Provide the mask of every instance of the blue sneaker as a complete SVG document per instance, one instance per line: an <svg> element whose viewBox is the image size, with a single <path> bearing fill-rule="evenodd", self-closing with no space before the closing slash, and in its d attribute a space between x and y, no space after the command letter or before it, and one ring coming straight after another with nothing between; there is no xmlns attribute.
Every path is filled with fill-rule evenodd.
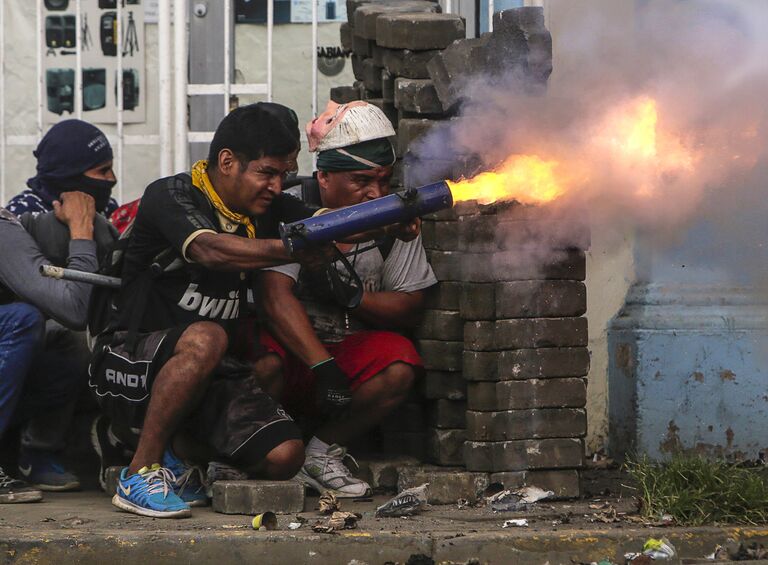
<svg viewBox="0 0 768 565"><path fill-rule="evenodd" d="M65 469L55 454L51 452L26 449L21 448L19 455L18 467L23 480L43 491L67 491L78 490L80 486L79 478Z"/></svg>
<svg viewBox="0 0 768 565"><path fill-rule="evenodd" d="M191 516L191 510L188 504L179 498L173 490L172 485L176 479L171 471L154 463L151 467L144 467L136 474L128 475L128 468L124 468L121 473L116 492L112 499L113 505L125 511L144 516L159 518L185 518Z"/></svg>
<svg viewBox="0 0 768 565"><path fill-rule="evenodd" d="M197 466L191 466L180 460L170 448L167 448L163 456L163 466L171 471L177 479L172 484L175 494L191 507L208 506L208 500L205 489L203 470Z"/></svg>

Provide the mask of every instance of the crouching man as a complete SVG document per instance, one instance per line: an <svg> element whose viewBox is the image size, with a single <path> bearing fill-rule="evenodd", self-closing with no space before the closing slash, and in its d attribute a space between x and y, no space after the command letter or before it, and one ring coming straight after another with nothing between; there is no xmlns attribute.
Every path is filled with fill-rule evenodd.
<svg viewBox="0 0 768 565"><path fill-rule="evenodd" d="M243 313L252 270L292 261L276 234L276 220L292 221L310 215L299 200L279 198L286 173L294 169L301 139L295 112L278 104L260 103L235 109L219 125L210 146L209 160L196 162L191 172L155 181L145 190L130 236L122 273L123 283L108 330L98 338L90 368L90 383L118 438L136 450L132 461L121 473L113 504L123 510L150 517L189 517L190 506L207 504L199 468L191 464L223 459L243 470L271 479L291 479L301 467L305 453L298 428L282 408L257 386L251 367L231 353L230 326Z"/></svg>
<svg viewBox="0 0 768 565"><path fill-rule="evenodd" d="M296 479L319 491L331 490L341 497L356 497L370 494L370 485L352 476L344 461L346 450L343 446L383 420L406 396L423 364L410 340L390 330L412 328L418 323L422 308L424 290L437 282L422 245L417 221L393 230L378 243L337 244L339 251L350 254L347 259L362 283L363 295L351 304L337 298L354 296L354 284L344 290L346 274L340 262L330 267L338 274L313 271L295 263L263 271L261 297L271 335L262 332L262 344L272 367L271 380L264 385L276 399L281 397L288 412L296 416L301 414L323 420L306 447L306 460ZM306 127L311 151L318 151L317 172L320 204L327 208L339 208L388 195L395 154L388 138L396 133L381 110L362 101L340 106L331 102L325 113Z"/></svg>

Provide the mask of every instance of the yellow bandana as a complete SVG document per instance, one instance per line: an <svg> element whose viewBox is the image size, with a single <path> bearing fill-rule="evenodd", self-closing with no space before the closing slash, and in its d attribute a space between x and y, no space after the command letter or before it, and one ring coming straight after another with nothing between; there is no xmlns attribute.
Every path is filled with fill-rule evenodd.
<svg viewBox="0 0 768 565"><path fill-rule="evenodd" d="M249 217L243 214L239 214L232 211L225 205L215 190L207 174L208 160L199 160L192 167L191 174L193 185L204 193L212 205L223 217L232 222L246 226L248 237L252 239L256 237L256 229Z"/></svg>

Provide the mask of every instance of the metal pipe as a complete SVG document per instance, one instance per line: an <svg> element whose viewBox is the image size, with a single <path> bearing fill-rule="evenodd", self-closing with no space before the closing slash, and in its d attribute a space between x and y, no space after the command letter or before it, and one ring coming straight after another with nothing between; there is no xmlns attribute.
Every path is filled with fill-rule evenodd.
<svg viewBox="0 0 768 565"><path fill-rule="evenodd" d="M267 0L267 101L272 102L272 83L273 61L273 44L274 10L274 0Z"/></svg>
<svg viewBox="0 0 768 565"><path fill-rule="evenodd" d="M117 289L121 287L121 279L114 277L103 275L50 265L41 265L40 272L42 276L48 277L61 280L66 280L91 284L99 286Z"/></svg>
<svg viewBox="0 0 768 565"><path fill-rule="evenodd" d="M230 111L231 83L231 22L232 18L231 7L231 0L224 0L224 82L224 116L228 115Z"/></svg>
<svg viewBox="0 0 768 565"><path fill-rule="evenodd" d="M488 0L488 31L491 32L493 31L493 24L494 4L494 0Z"/></svg>
<svg viewBox="0 0 768 565"><path fill-rule="evenodd" d="M82 119L83 107L82 52L82 41L76 41L76 47L75 51L76 55L75 76L75 94L74 98L75 108L75 114L78 119ZM81 0L76 0L75 6L76 30L76 34L78 34L82 24L82 13Z"/></svg>
<svg viewBox="0 0 768 565"><path fill-rule="evenodd" d="M119 1L116 4L117 8L116 17L115 40L117 44L116 85L116 92L117 104L116 108L117 118L117 174L118 202L124 203L123 195L124 129L124 117L123 112L124 108L123 91L124 87L123 82L123 66L122 35L125 31L123 28L123 3ZM77 43L78 51L81 47L79 40Z"/></svg>
<svg viewBox="0 0 768 565"><path fill-rule="evenodd" d="M37 60L36 64L37 70L37 139L38 143L42 137L43 133L44 84L42 40L44 36L43 21L42 16L43 2L37 0L36 5L37 41L35 41L37 48ZM5 162L1 164L5 167Z"/></svg>
<svg viewBox="0 0 768 565"><path fill-rule="evenodd" d="M172 174L173 148L171 135L172 127L172 109L171 42L171 0L159 0L158 11L158 79L159 101L159 129L160 177L166 177Z"/></svg>
<svg viewBox="0 0 768 565"><path fill-rule="evenodd" d="M288 224L281 223L279 227L280 236L287 250L292 253L306 248L312 245L342 240L347 237L375 230L386 226L410 221L417 217L451 207L453 203L453 198L449 187L446 182L442 181L390 195L332 211L309 218Z"/></svg>
<svg viewBox="0 0 768 565"><path fill-rule="evenodd" d="M5 3L0 0L0 170L0 205L6 202L6 179L5 175L6 151L5 110L5 36L4 32L5 24Z"/></svg>
<svg viewBox="0 0 768 565"><path fill-rule="evenodd" d="M187 0L174 0L174 69L175 91L175 145L174 166L175 172L185 172L189 167L187 107L188 63L187 26Z"/></svg>

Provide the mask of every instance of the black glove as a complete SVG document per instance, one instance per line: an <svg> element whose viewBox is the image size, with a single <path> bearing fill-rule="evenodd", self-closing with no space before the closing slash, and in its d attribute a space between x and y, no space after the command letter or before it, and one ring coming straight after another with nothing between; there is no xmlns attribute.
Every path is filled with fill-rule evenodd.
<svg viewBox="0 0 768 565"><path fill-rule="evenodd" d="M338 416L352 400L352 396L347 375L340 369L334 358L329 359L312 368L316 382L316 391L318 406L324 415L333 416Z"/></svg>

